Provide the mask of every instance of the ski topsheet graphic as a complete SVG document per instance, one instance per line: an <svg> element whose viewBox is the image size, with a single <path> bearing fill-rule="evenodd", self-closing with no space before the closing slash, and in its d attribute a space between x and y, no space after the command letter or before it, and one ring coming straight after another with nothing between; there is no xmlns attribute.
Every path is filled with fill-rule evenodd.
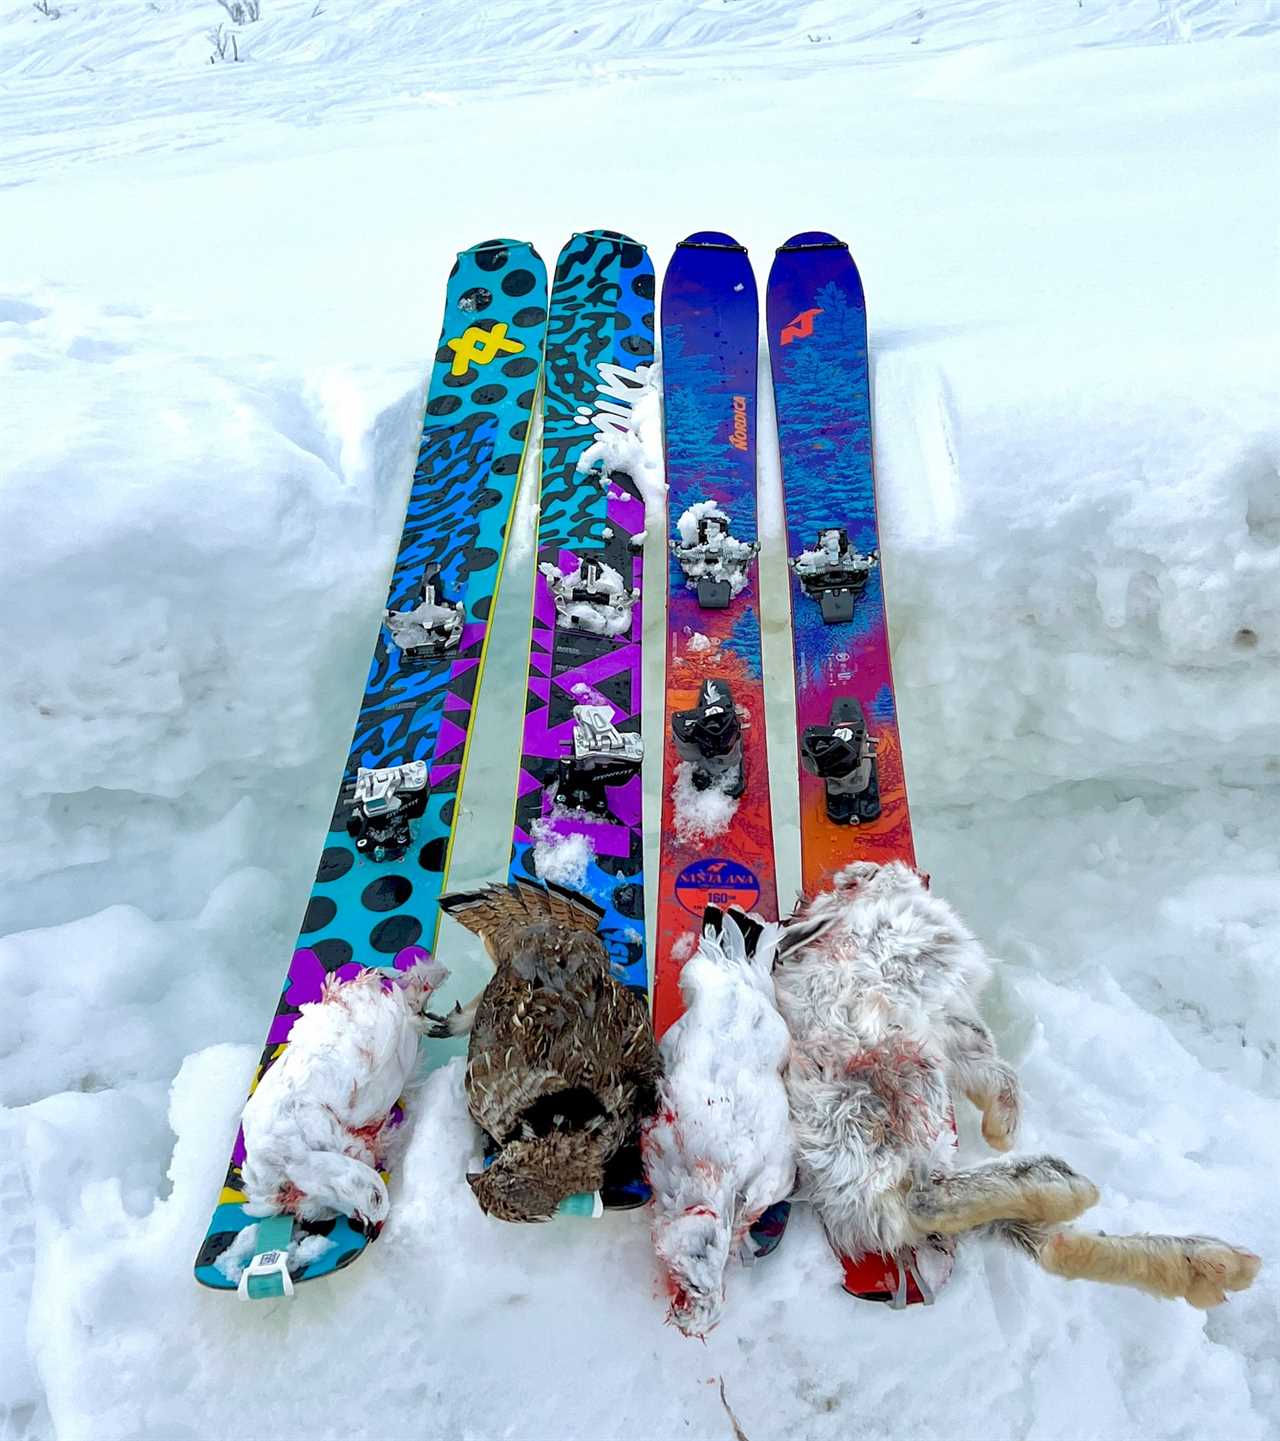
<svg viewBox="0 0 1280 1441"><path fill-rule="evenodd" d="M679 974L697 946L706 907L738 907L771 920L777 916L762 667L756 508L756 448L758 309L756 285L746 249L721 232L697 232L679 245L664 278L662 297L664 422L669 528L664 754L653 1025L659 1039L684 1011ZM785 1228L791 1204L780 1195L751 1228L750 1244L758 1257L775 1248Z"/></svg>
<svg viewBox="0 0 1280 1441"><path fill-rule="evenodd" d="M855 859L915 862L890 664L873 479L865 307L861 282L846 245L819 231L797 235L779 250L769 277L767 313L784 492L799 740L802 885L808 894L824 885L840 867Z"/></svg>
<svg viewBox="0 0 1280 1441"><path fill-rule="evenodd" d="M806 232L780 246L769 275L767 325L777 416L789 562L800 773L802 887L809 896L828 885L837 870L855 860L915 862L891 671L874 488L865 301L860 277L845 243L824 232ZM861 1296L889 1301L905 1282L908 1301L923 1299L913 1277L902 1277L890 1256L843 1257L846 1289Z"/></svg>
<svg viewBox="0 0 1280 1441"><path fill-rule="evenodd" d="M558 257L548 324L537 557L526 703L509 880L534 879L559 883L602 908L599 930L616 980L647 995L641 791L641 600L644 503L637 472L644 456L633 427L632 406L648 385L654 350L654 272L644 247L615 232L599 230L573 235ZM646 1198L637 1148L628 1146L609 1165L602 1195L605 1207L634 1205Z"/></svg>
<svg viewBox="0 0 1280 1441"><path fill-rule="evenodd" d="M631 426L631 405L645 387L653 357L654 269L643 246L613 232L595 231L573 236L557 262L548 331L537 558L527 695L509 877L559 881L604 907L601 929L618 980L647 991L640 768L641 598L644 503L632 459L639 451Z"/></svg>
<svg viewBox="0 0 1280 1441"><path fill-rule="evenodd" d="M776 920L777 910L767 764L756 551L756 419L758 308L754 277L745 249L719 232L698 232L679 245L664 278L662 298L664 417L670 536L663 785L654 1002L655 1033L660 1037L682 1012L679 973L696 946L706 905L737 906Z"/></svg>
<svg viewBox="0 0 1280 1441"><path fill-rule="evenodd" d="M510 515L541 369L547 315L545 267L529 244L498 239L461 252L451 274L406 519L368 680L328 837L254 1086L284 1052L301 1005L320 1000L326 977L354 978L363 966L404 973L421 964L436 942L439 897L447 871L472 713L485 659L488 621L502 564ZM288 1215L264 1219L246 1212L244 1131L237 1136L224 1186L195 1265L196 1278L208 1287L274 1295L350 1264L368 1244L369 1232L346 1214L304 1223Z"/></svg>

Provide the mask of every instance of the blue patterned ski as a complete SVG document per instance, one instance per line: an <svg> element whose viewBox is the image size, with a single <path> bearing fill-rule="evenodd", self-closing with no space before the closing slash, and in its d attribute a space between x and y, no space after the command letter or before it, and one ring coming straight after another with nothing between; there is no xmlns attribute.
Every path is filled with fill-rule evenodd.
<svg viewBox="0 0 1280 1441"><path fill-rule="evenodd" d="M495 239L461 252L451 273L405 525L348 760L314 886L254 1084L283 1053L301 1004L316 1000L328 974L355 975L362 966L405 971L432 949L440 919L437 902L447 875L472 714L486 654L489 615L498 584L513 501L541 370L547 317L545 267L534 249L526 243ZM261 1226L247 1247L240 1234L258 1221L244 1212L242 1133L236 1140L224 1185L194 1267L197 1280L211 1288L234 1291L252 1253L307 1239L305 1264L290 1263L288 1279L294 1284L327 1275L354 1262L370 1240L346 1217L303 1223L287 1216ZM279 1277L260 1294L281 1294L285 1278Z"/></svg>
<svg viewBox="0 0 1280 1441"><path fill-rule="evenodd" d="M614 231L598 230L573 235L558 257L548 325L538 545L526 706L509 879L541 877L543 856L568 842L585 855L582 877L570 884L605 911L599 928L618 980L647 994L640 764L642 543L645 520L642 490L620 460L634 440L632 405L645 388L654 352L654 270L645 247ZM617 1154L606 1172L605 1207L630 1207L648 1199L636 1146Z"/></svg>

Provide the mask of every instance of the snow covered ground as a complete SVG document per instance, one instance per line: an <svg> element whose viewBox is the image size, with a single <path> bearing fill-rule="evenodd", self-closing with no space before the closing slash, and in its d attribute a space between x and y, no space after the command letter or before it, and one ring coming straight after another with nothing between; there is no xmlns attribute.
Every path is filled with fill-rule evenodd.
<svg viewBox="0 0 1280 1441"><path fill-rule="evenodd" d="M731 1438L723 1392L749 1438L1257 1438L1280 1428L1275 1141L1280 1132L1280 437L1277 433L1280 7L1271 0L660 1L261 1L261 20L238 25L209 0L12 0L0 12L0 778L12 821L0 842L0 1277L0 1439L127 1441L230 1437ZM1054 1279L975 1246L935 1309L895 1315L845 1299L812 1218L802 1213L770 1262L732 1277L728 1317L703 1347L665 1327L644 1225L636 1215L518 1230L482 1217L461 1178L472 1143L456 1064L426 1081L387 1232L359 1265L279 1306L248 1307L196 1287L190 1273L315 865L400 524L444 275L455 249L495 233L532 238L549 260L573 227L620 227L647 241L659 265L688 230L724 227L750 246L762 279L773 247L795 230L825 226L849 238L866 280L873 331L879 483L903 736L923 865L1006 963L985 1007L1028 1093L1024 1147L1058 1150L1101 1185L1100 1227L1211 1231L1255 1248L1267 1266L1254 1290L1212 1313ZM498 622L454 879L486 879L504 849L530 575L527 507ZM770 715L783 895L797 876L786 693L776 686ZM441 946L462 991L482 969L452 925ZM776 605L784 579L774 497L764 563ZM771 674L787 675L786 635L766 635ZM208 59L234 31L240 64Z"/></svg>

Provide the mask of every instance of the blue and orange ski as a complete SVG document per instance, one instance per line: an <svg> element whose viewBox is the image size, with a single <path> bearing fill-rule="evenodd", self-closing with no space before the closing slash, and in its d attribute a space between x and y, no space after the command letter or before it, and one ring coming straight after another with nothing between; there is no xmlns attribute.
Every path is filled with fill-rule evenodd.
<svg viewBox="0 0 1280 1441"><path fill-rule="evenodd" d="M891 667L874 486L866 315L862 281L845 243L824 232L805 232L790 239L777 251L768 282L767 323L779 438L789 563L799 756L802 887L807 896L829 885L836 870L855 860L915 862ZM847 1291L864 1299L890 1300L904 1282L908 1304L923 1300L913 1276L902 1277L893 1257L841 1257Z"/></svg>
<svg viewBox="0 0 1280 1441"><path fill-rule="evenodd" d="M756 502L758 302L754 276L745 248L721 232L697 232L679 244L664 278L662 301L665 454L669 513L665 726L654 1009L655 1034L660 1038L682 1013L679 973L695 949L706 905L738 906L772 921L778 914L769 786L762 665ZM751 1230L757 1255L772 1249L782 1237L790 1207L781 1196Z"/></svg>

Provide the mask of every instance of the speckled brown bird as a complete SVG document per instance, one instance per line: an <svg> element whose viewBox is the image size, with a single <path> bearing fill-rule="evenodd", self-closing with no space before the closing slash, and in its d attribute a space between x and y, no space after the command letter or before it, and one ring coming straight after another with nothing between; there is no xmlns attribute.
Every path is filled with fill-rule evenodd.
<svg viewBox="0 0 1280 1441"><path fill-rule="evenodd" d="M614 980L598 929L603 910L564 887L520 881L441 898L441 909L482 938L495 967L495 974L471 1006L432 1019L434 1036L470 1034L465 1086L472 1118L497 1142L498 1150L487 1170L468 1178L481 1207L495 1218L511 1221L546 1221L564 1197L601 1188L607 1163L622 1146L637 1139L640 1122L653 1111L662 1069L645 997Z"/></svg>

